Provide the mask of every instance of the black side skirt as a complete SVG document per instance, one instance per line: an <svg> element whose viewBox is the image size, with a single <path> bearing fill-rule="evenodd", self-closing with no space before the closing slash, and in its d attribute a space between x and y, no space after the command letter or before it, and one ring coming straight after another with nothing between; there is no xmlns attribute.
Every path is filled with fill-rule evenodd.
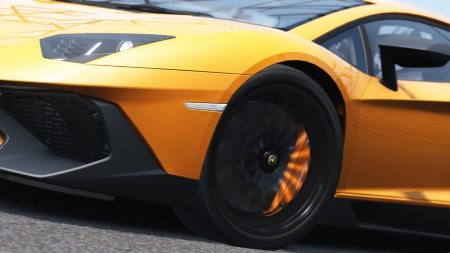
<svg viewBox="0 0 450 253"><path fill-rule="evenodd" d="M450 208L445 208L425 206L419 206L407 204L403 204L345 199L336 198L326 216L321 220L320 225L351 228L358 229L368 229L386 231L439 238L446 239L450 239Z"/></svg>

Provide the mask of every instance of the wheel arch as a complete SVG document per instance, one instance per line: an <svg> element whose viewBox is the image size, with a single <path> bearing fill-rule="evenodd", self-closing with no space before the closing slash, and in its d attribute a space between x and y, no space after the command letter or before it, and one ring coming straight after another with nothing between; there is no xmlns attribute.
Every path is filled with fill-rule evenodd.
<svg viewBox="0 0 450 253"><path fill-rule="evenodd" d="M303 61L286 61L284 62L278 63L298 70L302 72L311 78L323 88L334 105L340 120L342 132L344 135L345 131L345 101L342 95L342 93L337 84L329 74L325 71L319 67L309 62Z"/></svg>

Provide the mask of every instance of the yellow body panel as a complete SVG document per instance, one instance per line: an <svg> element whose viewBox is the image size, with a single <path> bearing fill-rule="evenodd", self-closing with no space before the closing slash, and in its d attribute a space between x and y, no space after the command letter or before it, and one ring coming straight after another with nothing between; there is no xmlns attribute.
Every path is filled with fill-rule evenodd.
<svg viewBox="0 0 450 253"><path fill-rule="evenodd" d="M425 200L414 198L418 195L409 195L409 196L399 193L395 196L392 196L393 191L385 190L387 191L382 190L374 190L368 191L368 194L360 193L361 194L343 193L336 193L335 198L353 199L358 200L386 202L404 204L408 204L425 206L440 207L448 208L449 206L448 201L444 201L434 200L435 196L436 197L442 196L444 194L448 194L441 191L436 192L432 190L427 190L426 195L420 194L427 198L427 200ZM414 193L414 189L409 189L409 191ZM387 196L383 195L387 193ZM407 191L408 189L403 189Z"/></svg>
<svg viewBox="0 0 450 253"><path fill-rule="evenodd" d="M0 74L2 80L31 83L38 83L42 86L52 86L56 88L68 90L72 87L78 87L73 91L114 102L119 105L152 149L167 173L197 179L199 178L204 157L220 114L207 112L188 111L184 106L184 102L208 102L227 103L232 94L252 75L267 67L280 62L297 60L308 61L325 70L335 81L339 87L347 104L348 129L357 129L358 106L354 107L351 101L360 99L371 77L363 74L341 59L331 54L325 49L302 38L272 29L226 21L207 20L211 24L216 24L219 28L211 33L178 37L177 31L182 30L184 34L189 24L182 29L176 27L172 30L166 30L165 34L177 36L177 38L136 48L102 58L84 65L75 63L57 61L42 58L38 37L29 38L12 46L0 48L1 67ZM356 132L350 130L347 134L348 164L352 160L356 138ZM179 21L175 20L182 28L186 19L195 20L206 20L202 18L181 16ZM145 27L140 28L148 33L153 33L154 24ZM240 26L241 30L231 29L221 30L224 25L229 26ZM91 31L99 24L82 25ZM195 155L185 150L197 150ZM67 28L67 33L73 33L72 28ZM104 26L95 28L103 32ZM162 17L166 15L146 15ZM138 57L146 54L150 57ZM179 159L173 159L175 153ZM344 176L349 170L343 170ZM22 61L26 56L27 62ZM258 47L254 46L256 40ZM130 95L126 96L128 90Z"/></svg>
<svg viewBox="0 0 450 253"><path fill-rule="evenodd" d="M287 33L275 29L229 21L196 17L158 14L141 14L48 1L17 0L12 4L0 0L0 80L23 86L42 86L70 91L110 101L118 105L154 153L166 173L199 180L205 155L221 113L187 110L184 102L227 103L236 90L256 73L274 64L290 61L305 61L320 67L334 80L344 99L346 120L343 165L336 197L342 196L421 204L450 205L450 187L448 161L443 157L450 157L448 112L450 95L449 84L400 82L401 89L397 92L386 89L374 78L361 72L320 46L309 41L353 20L377 14L400 13L427 17L427 13L408 8L389 5L369 5L352 8L318 18ZM176 38L150 44L114 54L83 64L43 59L38 39L58 34L73 33L121 33L170 35ZM432 162L441 165L433 175L422 169ZM392 169L374 160L373 153L392 163ZM405 117L413 123L403 128L396 127ZM430 104L430 110L419 110L419 104ZM427 159L412 159L422 154L429 155ZM426 131L427 138L421 138L420 131ZM441 18L440 22L449 24L449 19ZM388 108L392 101L400 105ZM425 120L414 123L417 117ZM386 117L391 119L387 124Z"/></svg>
<svg viewBox="0 0 450 253"><path fill-rule="evenodd" d="M218 113L190 111L185 108L184 102L204 102L227 103L232 95L250 76L246 74L235 74L214 72L180 71L155 68L154 69L87 65L51 60L42 58L38 39L31 39L11 47L0 49L0 56L3 60L0 74L3 80L31 83L36 85L68 90L117 103L150 146L162 165L165 171L171 174L198 179L200 175L203 160L216 124L220 117ZM293 47L304 44L297 52L283 53L278 48L279 55L269 57L262 52L260 63L252 66L249 60L243 69L256 72L266 67L280 62L301 59L307 60L327 71L341 88L349 92L342 95L348 103L347 108L349 130L357 128L358 107L353 107L352 100L360 100L371 77L363 74L339 58L328 53L322 48L290 35L286 38L296 40L297 45L290 41L284 45ZM347 133L348 147L351 151L356 139L355 130ZM194 155L186 150L197 150L198 155ZM22 62L23 57L27 57L27 65ZM180 159L173 159L174 152ZM316 52L311 57L310 52ZM348 160L352 160L352 154Z"/></svg>
<svg viewBox="0 0 450 253"><path fill-rule="evenodd" d="M399 91L394 92L381 85L378 78L373 78L361 101L354 100L353 108L359 108L356 125L358 130L348 128L352 126L347 125L344 152L344 159L341 177L336 196L341 197L371 200L377 200L425 205L450 206L450 127L450 118L447 114L450 110L450 83L440 83L399 81ZM439 17L404 6L398 5L392 5L387 1L370 1L385 4L360 6L320 18L294 29L289 32L311 40L315 39L341 26L358 19L381 14L407 14L434 20L448 26L450 21L447 17ZM357 146L349 145L349 133L353 134L356 130Z"/></svg>
<svg viewBox="0 0 450 253"><path fill-rule="evenodd" d="M450 203L450 116L450 84L406 81L399 81L399 92L394 92L379 84L379 80L374 78L362 99L361 106L360 128L356 152L350 179L347 186L346 193L389 197L400 199L407 199L418 202L429 203Z"/></svg>
<svg viewBox="0 0 450 253"><path fill-rule="evenodd" d="M142 13L136 13L75 4L70 4L48 0L15 0L10 2L0 1L0 48L10 46L30 39L46 37L59 34L88 33L119 33L142 34L174 35L178 38L198 36L219 33L251 31L282 33L275 29L229 21L181 15L173 15Z"/></svg>

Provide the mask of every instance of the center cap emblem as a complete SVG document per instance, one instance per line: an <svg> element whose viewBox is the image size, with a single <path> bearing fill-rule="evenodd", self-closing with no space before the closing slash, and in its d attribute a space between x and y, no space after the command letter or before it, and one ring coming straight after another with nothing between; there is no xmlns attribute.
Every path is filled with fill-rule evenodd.
<svg viewBox="0 0 450 253"><path fill-rule="evenodd" d="M268 160L268 164L271 165L275 164L277 161L277 156L275 154L271 154L270 156L269 154Z"/></svg>
<svg viewBox="0 0 450 253"><path fill-rule="evenodd" d="M278 167L280 161L279 160L278 153L274 150L268 150L264 152L264 154L260 158L259 162L259 166L262 171L269 174L275 171Z"/></svg>

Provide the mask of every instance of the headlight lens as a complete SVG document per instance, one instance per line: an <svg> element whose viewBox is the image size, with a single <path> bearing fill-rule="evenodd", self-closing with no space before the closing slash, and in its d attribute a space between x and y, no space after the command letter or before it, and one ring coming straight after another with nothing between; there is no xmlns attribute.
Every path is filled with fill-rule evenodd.
<svg viewBox="0 0 450 253"><path fill-rule="evenodd" d="M42 53L44 58L58 60L81 63L85 63L102 57L108 55L130 49L138 46L169 39L174 38L174 36L158 35L144 35L122 34L66 34L64 35L58 35L46 38L40 40Z"/></svg>

